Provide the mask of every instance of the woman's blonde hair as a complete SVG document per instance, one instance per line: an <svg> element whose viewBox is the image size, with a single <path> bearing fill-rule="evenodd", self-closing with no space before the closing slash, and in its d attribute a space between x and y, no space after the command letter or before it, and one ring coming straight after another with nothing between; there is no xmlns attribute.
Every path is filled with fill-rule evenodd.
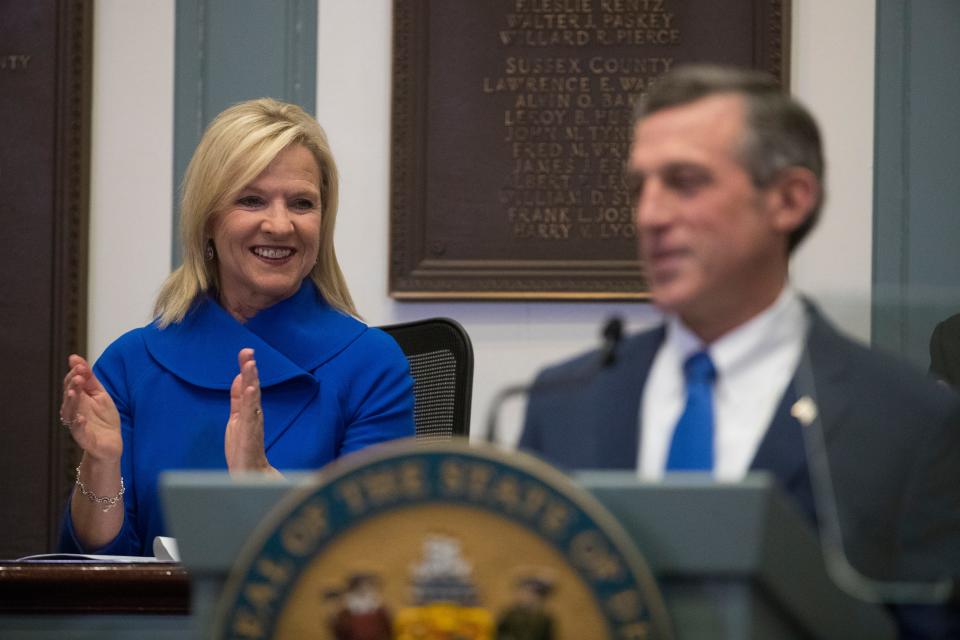
<svg viewBox="0 0 960 640"><path fill-rule="evenodd" d="M358 316L336 257L333 241L338 201L338 172L324 131L314 118L295 105L265 98L238 103L220 113L208 126L187 168L182 185L180 231L184 261L165 281L158 296L154 310L155 321L161 328L182 320L195 302L210 291L219 288L217 261L205 259L206 246L210 239L211 219L229 204L239 191L255 179L281 151L293 145L302 145L314 154L320 173L321 222L318 260L309 275L327 302L335 308L354 316Z"/></svg>

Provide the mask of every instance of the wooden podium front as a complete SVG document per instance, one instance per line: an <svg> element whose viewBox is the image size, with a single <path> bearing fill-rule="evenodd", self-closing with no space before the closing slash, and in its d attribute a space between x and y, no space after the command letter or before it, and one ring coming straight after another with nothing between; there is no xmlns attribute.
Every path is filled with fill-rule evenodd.
<svg viewBox="0 0 960 640"><path fill-rule="evenodd" d="M0 614L159 614L188 615L190 593L188 573L178 564L95 564L84 562L0 562Z"/></svg>
<svg viewBox="0 0 960 640"><path fill-rule="evenodd" d="M83 639L122 638L183 638L192 635L192 619L190 615L190 580L182 565L163 563L110 564L70 561L16 562L0 562L0 636L6 640L31 640L50 637Z"/></svg>

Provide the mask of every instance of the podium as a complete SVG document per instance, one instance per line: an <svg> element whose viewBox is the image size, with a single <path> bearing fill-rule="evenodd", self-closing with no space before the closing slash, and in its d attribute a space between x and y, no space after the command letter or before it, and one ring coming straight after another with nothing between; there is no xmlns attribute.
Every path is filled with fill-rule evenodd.
<svg viewBox="0 0 960 640"><path fill-rule="evenodd" d="M897 637L891 617L880 607L857 599L840 590L826 573L818 540L808 522L790 505L767 474L752 474L739 483L719 484L699 477L673 477L657 483L642 482L631 472L582 472L574 479L609 509L641 550L655 575L671 615L677 638L767 638L880 639Z"/></svg>
<svg viewBox="0 0 960 640"><path fill-rule="evenodd" d="M874 640L895 637L895 627L883 608L854 599L839 589L827 576L816 537L807 523L796 513L766 475L751 476L739 483L719 484L691 478L672 478L659 483L644 483L631 473L599 472L575 475L575 482L593 494L619 521L651 566L666 602L677 638L718 638L734 640L760 638L867 638ZM289 483L253 478L232 481L224 474L194 473L168 473L162 480L162 489L169 527L178 539L183 563L192 576L193 612L198 630L206 627L230 569L254 527L292 487L309 481L309 476L292 476Z"/></svg>
<svg viewBox="0 0 960 640"><path fill-rule="evenodd" d="M50 638L85 640L119 640L147 638L159 640L180 640L190 633L189 599L190 587L188 574L181 566L170 563L144 564L59 561L38 562L0 561L0 638L7 640L40 640Z"/></svg>
<svg viewBox="0 0 960 640"><path fill-rule="evenodd" d="M815 533L764 475L752 475L740 483L718 484L695 478L671 478L659 483L644 483L630 472L578 473L574 479L612 513L648 561L665 600L677 639L700 638L744 639L761 638L894 638L895 628L883 608L851 598L827 577ZM129 566L3 564L0 568L0 585L8 590L0 616L0 637L21 638L61 637L65 638L204 637L229 572L256 526L292 490L312 482L312 475L291 475L286 482L255 477L232 480L224 473L166 473L162 481L162 495L171 532L178 537L184 567L190 576L191 614L186 615L186 573L177 565Z"/></svg>

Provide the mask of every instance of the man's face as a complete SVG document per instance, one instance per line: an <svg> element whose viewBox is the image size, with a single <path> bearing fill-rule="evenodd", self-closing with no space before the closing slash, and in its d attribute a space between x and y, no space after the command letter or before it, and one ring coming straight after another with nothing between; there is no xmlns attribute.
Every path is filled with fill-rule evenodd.
<svg viewBox="0 0 960 640"><path fill-rule="evenodd" d="M741 98L733 94L718 94L681 106L665 109L646 117L636 125L627 170L627 181L634 197L634 214L640 237L640 246L654 300L661 309L678 314L696 333L703 322L735 326L773 302L783 285L786 274L786 233L775 224L771 194L757 189L736 154L744 132L744 106Z"/></svg>

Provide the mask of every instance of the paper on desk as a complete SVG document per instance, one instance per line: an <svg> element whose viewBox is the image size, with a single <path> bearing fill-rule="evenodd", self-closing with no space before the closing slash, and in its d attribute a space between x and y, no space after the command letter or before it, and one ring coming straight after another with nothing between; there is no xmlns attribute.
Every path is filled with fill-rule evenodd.
<svg viewBox="0 0 960 640"><path fill-rule="evenodd" d="M180 561L177 543L175 538L158 536L154 538L153 547L154 556L132 556L66 553L38 554L18 558L16 562L60 562L67 561L101 563L168 563Z"/></svg>
<svg viewBox="0 0 960 640"><path fill-rule="evenodd" d="M156 561L161 562L180 562L180 558L177 541L174 537L156 536L153 543L153 550Z"/></svg>

